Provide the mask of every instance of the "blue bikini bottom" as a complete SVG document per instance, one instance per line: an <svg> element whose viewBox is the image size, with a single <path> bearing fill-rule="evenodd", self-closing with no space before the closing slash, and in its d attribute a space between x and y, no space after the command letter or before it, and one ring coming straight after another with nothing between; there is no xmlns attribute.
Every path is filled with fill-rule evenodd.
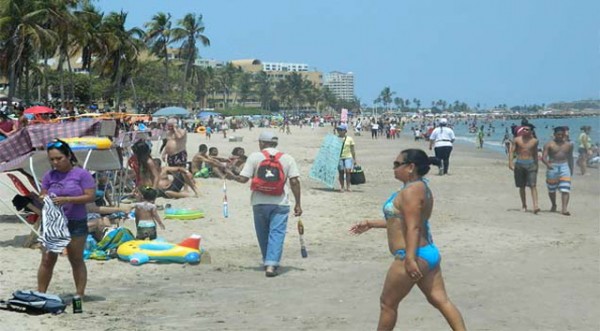
<svg viewBox="0 0 600 331"><path fill-rule="evenodd" d="M441 256L437 247L433 243L425 246L419 247L417 250L417 257L418 257L426 261L430 270L436 268L439 264L441 260ZM406 252L405 249L398 249L394 254L395 257L401 260L404 260L406 256Z"/></svg>

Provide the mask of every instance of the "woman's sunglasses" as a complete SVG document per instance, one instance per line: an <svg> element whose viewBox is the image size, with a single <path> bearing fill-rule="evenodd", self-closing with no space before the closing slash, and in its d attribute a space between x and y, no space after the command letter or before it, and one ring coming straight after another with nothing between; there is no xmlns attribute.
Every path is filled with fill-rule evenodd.
<svg viewBox="0 0 600 331"><path fill-rule="evenodd" d="M52 148L59 148L63 146L65 144L62 141L58 140L50 142L49 142L46 147L47 149Z"/></svg>
<svg viewBox="0 0 600 331"><path fill-rule="evenodd" d="M393 168L396 169L403 165L409 164L412 162L406 161L401 162L395 161L393 163Z"/></svg>

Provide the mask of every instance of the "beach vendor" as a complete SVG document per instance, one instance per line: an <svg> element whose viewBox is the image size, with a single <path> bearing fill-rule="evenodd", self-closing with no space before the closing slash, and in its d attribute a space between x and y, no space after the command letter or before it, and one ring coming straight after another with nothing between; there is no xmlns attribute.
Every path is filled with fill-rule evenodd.
<svg viewBox="0 0 600 331"><path fill-rule="evenodd" d="M547 167L546 178L549 197L552 205L551 209L552 213L557 211L556 198L556 191L561 191L561 213L566 216L570 215L567 209L570 196L571 178L573 171L574 162L573 157L573 143L566 140L566 129L564 126L554 127L554 139L544 145L542 161Z"/></svg>
<svg viewBox="0 0 600 331"><path fill-rule="evenodd" d="M347 136L347 124L340 124L336 129L339 137L342 142L342 148L340 154L340 158L338 166L338 171L340 187L340 192L344 192L344 190L348 192L352 190L350 189L351 181L351 173L354 165L356 161L355 150L355 143L352 137Z"/></svg>
<svg viewBox="0 0 600 331"><path fill-rule="evenodd" d="M460 312L447 295L441 269L441 255L432 238L430 227L430 220L434 204L434 198L427 180L423 178L429 171L431 163L439 166L439 159L427 156L424 151L417 149L402 150L393 163L394 178L404 183L403 189L393 193L383 206L384 219L362 221L350 227L349 232L356 235L363 233L373 228L382 228L387 230L388 245L394 259L389 268L380 298L380 312L377 330L393 330L396 323L398 306L416 284L432 305L439 310L453 330L467 330Z"/></svg>
<svg viewBox="0 0 600 331"><path fill-rule="evenodd" d="M68 258L72 268L76 289L76 294L83 297L87 281L87 271L83 256L84 247L88 233L86 204L95 201L96 186L92 175L86 170L78 166L76 157L67 143L60 140L56 140L47 144L47 153L52 169L43 176L40 197L49 196L54 204L62 207L68 222L68 227L71 239L67 246ZM46 292L52 278L53 270L58 258L58 254L45 249L42 253L42 257L37 276L39 292Z"/></svg>
<svg viewBox="0 0 600 331"><path fill-rule="evenodd" d="M259 144L260 152L251 153L239 175L237 175L228 170L228 175L237 182L246 183L252 178L251 191L251 202L253 210L255 229L262 256L266 277L273 277L278 275L277 269L280 263L286 231L290 204L285 184L289 180L289 184L295 200L294 215L299 217L302 213L301 202L301 193L298 167L293 157L287 154L281 153L277 150L278 138L273 132L265 131L259 135ZM270 176L269 182L265 181L266 176ZM265 163L269 163L269 169ZM268 162L267 157L272 161Z"/></svg>
<svg viewBox="0 0 600 331"><path fill-rule="evenodd" d="M162 160L168 164L168 166L181 167L187 167L187 153L186 149L187 137L187 132L185 129L177 127L177 120L171 117L166 124L166 143L165 147L162 151Z"/></svg>

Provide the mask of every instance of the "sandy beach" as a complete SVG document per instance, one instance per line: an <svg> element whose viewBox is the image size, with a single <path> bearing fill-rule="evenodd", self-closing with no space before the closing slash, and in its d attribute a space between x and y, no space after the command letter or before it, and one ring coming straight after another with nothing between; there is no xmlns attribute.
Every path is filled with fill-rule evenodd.
<svg viewBox="0 0 600 331"><path fill-rule="evenodd" d="M207 213L204 219L188 221L168 220L160 236L171 242L178 242L194 233L202 235L202 244L210 253L213 263L200 265L148 264L137 267L118 260L88 261L88 284L82 314L72 314L69 306L66 314L34 316L0 310L0 330L267 330L374 330L378 320L380 291L392 257L388 251L385 231L375 229L356 237L348 235L347 230L352 223L368 218L382 218L381 203L402 184L393 178L392 161L402 149L415 147L427 149L426 142L414 142L408 135L396 140L373 140L367 135L355 137L358 162L365 170L367 182L348 193L335 192L308 178L309 170L323 138L332 128L292 128L292 135L280 134L279 148L296 159L301 171L303 220L309 257L304 260L301 256L295 216L290 218L282 263L282 274L274 278L266 278L262 269L252 218L249 185L227 182L230 218L224 219L221 210L223 180L198 179L200 197L167 201L175 207L200 207ZM585 176L573 176L569 218L550 211L543 164L538 174L538 188L541 213L522 212L511 172L503 155L485 150L477 150L474 145L456 144L451 157L450 176L437 176L437 168L428 175L436 203L431 221L434 239L442 254L442 267L449 295L461 311L470 330L598 330L600 326L600 217L600 177L596 168ZM7 299L16 289L35 289L40 254L38 250L22 248L21 244L29 230L3 206L0 214L0 299ZM397 330L448 330L444 319L415 288L399 306ZM235 146L243 146L247 154L258 150L257 137L263 129L243 129L229 135L243 136L243 142L230 142L217 134L208 142L204 136L189 134L187 147L191 158L201 142L219 148L221 155L228 155ZM70 298L75 289L68 260L60 257L48 292ZM10 203L13 193L2 188L1 198ZM165 204L167 200L159 199L156 204Z"/></svg>

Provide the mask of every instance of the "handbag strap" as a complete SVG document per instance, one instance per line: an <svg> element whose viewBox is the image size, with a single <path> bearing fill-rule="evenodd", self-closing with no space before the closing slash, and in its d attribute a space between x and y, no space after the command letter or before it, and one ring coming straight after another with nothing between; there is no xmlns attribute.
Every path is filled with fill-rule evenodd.
<svg viewBox="0 0 600 331"><path fill-rule="evenodd" d="M345 144L347 137L346 135L344 138L344 139L341 150L340 151L340 158L341 156L342 155Z"/></svg>

